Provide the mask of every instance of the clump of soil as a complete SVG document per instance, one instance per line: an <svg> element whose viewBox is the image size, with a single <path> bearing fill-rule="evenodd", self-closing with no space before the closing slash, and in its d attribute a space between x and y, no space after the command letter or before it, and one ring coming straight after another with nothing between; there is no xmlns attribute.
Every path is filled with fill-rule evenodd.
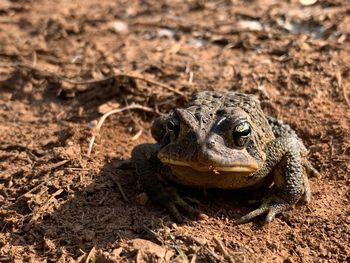
<svg viewBox="0 0 350 263"><path fill-rule="evenodd" d="M350 140L350 35L349 4L345 1L317 1L312 5L305 5L306 1L109 1L20 1L8 0L0 3L0 179L0 261L9 262L31 261L88 262L167 261L188 262L350 262L350 208L349 204ZM310 178L313 195L310 205L301 205L264 226L260 217L247 225L234 226L234 220L256 207L250 200L259 197L259 193L247 193L243 196L229 191L208 191L206 195L199 191L185 190L184 194L199 201L198 208L209 217L198 220L189 219L182 225L175 225L165 210L149 202L137 177L131 169L120 169L130 157L130 152L135 145L153 141L148 130L154 117L176 106L183 106L194 91L205 90L233 90L254 94L260 98L266 112L290 124L304 141L310 151L310 159L321 173L319 177ZM102 114L113 108L121 108L131 104L137 104L152 110L131 110L112 116L106 121L90 156L86 155L95 123Z"/></svg>

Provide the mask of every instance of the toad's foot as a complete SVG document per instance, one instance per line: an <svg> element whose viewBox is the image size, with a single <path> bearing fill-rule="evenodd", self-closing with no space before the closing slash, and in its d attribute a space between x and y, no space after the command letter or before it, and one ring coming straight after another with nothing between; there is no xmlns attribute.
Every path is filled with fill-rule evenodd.
<svg viewBox="0 0 350 263"><path fill-rule="evenodd" d="M264 200L261 206L246 215L235 221L236 226L237 225L246 223L250 221L256 217L261 215L267 213L267 216L265 218L265 223L267 223L271 222L274 217L278 214L289 209L292 205L288 203L282 199L274 195Z"/></svg>
<svg viewBox="0 0 350 263"><path fill-rule="evenodd" d="M245 223L260 215L267 213L265 220L268 223L278 214L290 208L302 198L306 203L310 202L311 194L310 186L306 172L315 170L310 169L311 166L305 163L303 168L301 147L303 148L299 139L294 137L280 137L268 145L268 153L267 160L261 169L254 175L263 178L272 173L274 185L273 194L263 201L262 205L248 214L237 220L235 224L240 224Z"/></svg>
<svg viewBox="0 0 350 263"><path fill-rule="evenodd" d="M181 197L179 195L174 188L168 186L163 188L159 191L157 193L153 192L149 194L151 194L151 199L155 202L166 208L169 212L172 217L179 223L183 222L183 216L180 212L180 211L192 217L198 217L200 216L200 212L196 209L194 208L190 205Z"/></svg>
<svg viewBox="0 0 350 263"><path fill-rule="evenodd" d="M156 155L159 149L159 145L149 144L142 144L135 147L132 153L132 160L136 168L136 172L142 179L144 188L151 200L152 201L159 204L168 210L173 218L178 222L182 222L183 218L179 211L182 211L191 216L199 216L200 213L183 200L173 188L163 178L162 174L169 173L169 169L160 162Z"/></svg>

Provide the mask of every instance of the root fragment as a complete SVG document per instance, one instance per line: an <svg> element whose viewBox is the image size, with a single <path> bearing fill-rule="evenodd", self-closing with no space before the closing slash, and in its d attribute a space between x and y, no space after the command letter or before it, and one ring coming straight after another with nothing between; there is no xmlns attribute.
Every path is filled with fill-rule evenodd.
<svg viewBox="0 0 350 263"><path fill-rule="evenodd" d="M117 109L112 110L104 114L100 119L95 128L95 134L91 137L87 154L88 158L91 154L92 150L96 136L100 131L101 128L105 120L111 115L125 111L125 110L138 109L148 112L154 112L154 110L148 107L143 106L138 104L132 104L123 108Z"/></svg>

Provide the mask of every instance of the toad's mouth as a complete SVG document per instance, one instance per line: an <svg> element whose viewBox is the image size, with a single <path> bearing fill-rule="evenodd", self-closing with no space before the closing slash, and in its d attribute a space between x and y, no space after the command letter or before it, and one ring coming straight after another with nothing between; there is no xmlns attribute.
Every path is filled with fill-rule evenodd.
<svg viewBox="0 0 350 263"><path fill-rule="evenodd" d="M252 173L258 170L260 165L256 162L250 161L252 162L238 163L232 163L228 165L212 164L205 164L198 162L188 162L179 160L175 160L168 158L164 157L161 157L160 160L165 164L172 166L188 167L196 171L205 172L210 172L219 173L223 172L228 173L226 172L233 173Z"/></svg>

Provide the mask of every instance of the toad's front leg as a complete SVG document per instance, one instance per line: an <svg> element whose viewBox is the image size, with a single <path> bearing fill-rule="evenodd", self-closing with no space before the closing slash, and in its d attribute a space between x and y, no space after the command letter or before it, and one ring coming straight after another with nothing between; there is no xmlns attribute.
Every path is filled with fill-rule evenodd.
<svg viewBox="0 0 350 263"><path fill-rule="evenodd" d="M198 216L199 212L188 204L179 196L174 188L167 183L167 181L163 179L164 174L171 172L169 168L163 164L161 162L157 157L157 153L160 147L156 144L142 144L135 147L132 152L132 161L135 166L137 175L139 175L145 190L152 201L161 205L166 208L176 221L182 222L183 218L179 211L179 209L192 216Z"/></svg>
<svg viewBox="0 0 350 263"><path fill-rule="evenodd" d="M307 176L306 176L303 165L303 159L300 148L300 141L294 137L280 137L267 145L267 160L261 169L253 175L255 176L264 178L270 174L272 174L274 184L273 193L265 199L263 201L260 207L237 220L235 224L240 224L245 223L262 214L267 213L265 220L265 222L270 222L277 214L289 209L300 200L303 194L308 196L304 199L310 200L310 190Z"/></svg>

